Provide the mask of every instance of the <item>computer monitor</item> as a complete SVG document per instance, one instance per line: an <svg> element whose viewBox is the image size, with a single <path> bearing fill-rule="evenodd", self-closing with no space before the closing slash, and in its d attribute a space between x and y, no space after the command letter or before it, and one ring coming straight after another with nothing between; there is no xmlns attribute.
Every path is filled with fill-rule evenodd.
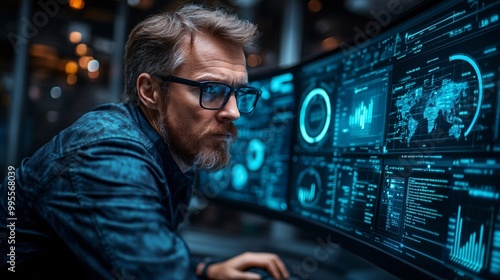
<svg viewBox="0 0 500 280"><path fill-rule="evenodd" d="M314 225L318 232L329 233L345 247L401 277L426 277L451 279L500 278L500 116L499 99L500 55L500 1L453 1L434 2L431 7L414 14L376 36L369 36L375 22L357 30L368 32L357 36L365 38L361 43L354 42L328 54L300 64L296 74L298 98L296 125L293 147L289 199L287 215L297 222Z"/></svg>
<svg viewBox="0 0 500 280"><path fill-rule="evenodd" d="M231 150L232 158L228 168L212 173L199 172L198 189L214 200L231 204L235 207L276 212L286 211L288 207L287 198L287 193L292 131L294 126L295 97L294 84L294 69L290 68L282 71L274 70L264 74L250 77L250 85L261 89L262 94L254 111L248 115L242 114L235 123L239 130L238 137Z"/></svg>
<svg viewBox="0 0 500 280"><path fill-rule="evenodd" d="M416 12L400 18L396 24L373 37L375 21L358 30L357 39L362 38L324 55L301 63L295 67L252 77L252 83L262 88L263 95L254 113L239 120L240 136L233 148L233 161L227 169L211 174L201 174L198 186L217 200L242 209L255 209L301 226L314 234L330 234L333 241L398 276L413 277L484 279L500 278L500 36L500 0L452 0L436 2L430 1ZM376 16L387 15L391 11L379 11Z"/></svg>

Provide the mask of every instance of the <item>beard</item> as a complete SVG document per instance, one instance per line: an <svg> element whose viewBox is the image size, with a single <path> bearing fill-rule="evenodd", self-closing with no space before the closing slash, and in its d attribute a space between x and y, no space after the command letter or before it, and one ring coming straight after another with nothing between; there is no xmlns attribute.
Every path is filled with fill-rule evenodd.
<svg viewBox="0 0 500 280"><path fill-rule="evenodd" d="M158 119L158 123L159 133L163 140L168 146L171 152L175 153L183 161L187 164L206 171L216 171L225 168L229 163L231 158L230 151L232 144L237 137L238 131L235 125L231 122L224 123L217 127L213 127L206 130L200 135L190 135L186 132L186 128L183 124L173 123L161 112ZM234 136L227 141L221 141L216 143L212 149L208 150L203 145L204 140L215 135L220 135L230 134Z"/></svg>

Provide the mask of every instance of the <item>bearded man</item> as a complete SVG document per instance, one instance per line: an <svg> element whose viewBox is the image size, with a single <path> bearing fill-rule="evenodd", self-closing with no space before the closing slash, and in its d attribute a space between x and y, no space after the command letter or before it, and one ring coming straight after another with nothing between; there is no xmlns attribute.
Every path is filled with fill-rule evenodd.
<svg viewBox="0 0 500 280"><path fill-rule="evenodd" d="M255 25L220 10L206 8L196 5L187 5L175 11L155 15L138 24L132 31L126 44L125 65L125 102L117 104L106 104L84 115L72 125L58 134L31 157L23 160L21 166L15 170L15 203L16 207L15 244L10 244L8 238L10 227L2 226L2 236L0 240L2 273L7 272L10 279L125 279L129 276L138 279L260 279L259 275L246 270L252 267L266 268L275 279L288 278L288 272L278 255L266 253L244 253L224 261L216 262L192 258L185 243L177 234L177 227L183 219L182 211L190 200L194 169L217 170L227 165L230 159L229 150L238 132L233 122L243 113L250 113L256 105L261 91L248 85L244 48L255 40L257 33ZM9 218L7 193L12 185L6 178L0 189L0 219L5 222ZM15 272L8 270L11 245L15 252Z"/></svg>

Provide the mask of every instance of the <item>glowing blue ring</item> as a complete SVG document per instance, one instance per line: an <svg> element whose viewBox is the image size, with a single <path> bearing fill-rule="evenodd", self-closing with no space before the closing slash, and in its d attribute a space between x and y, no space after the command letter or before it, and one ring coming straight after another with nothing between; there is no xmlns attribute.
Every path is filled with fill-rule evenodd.
<svg viewBox="0 0 500 280"><path fill-rule="evenodd" d="M246 155L246 160L248 169L252 171L256 171L261 168L264 162L265 156L265 144L261 141L258 139L252 139L249 143L248 151Z"/></svg>
<svg viewBox="0 0 500 280"><path fill-rule="evenodd" d="M456 54L449 57L449 61L458 60L462 60L469 63L474 69L478 78L479 94L479 98L477 108L473 119L470 125L464 134L464 138L465 137L469 134L471 130L478 118L479 117L481 105L483 97L483 82L482 75L476 61L472 58L469 56L465 54Z"/></svg>
<svg viewBox="0 0 500 280"><path fill-rule="evenodd" d="M309 92L309 93L304 100L301 108L299 121L300 127L300 131L303 138L307 143L312 144L319 142L324 138L328 130L329 125L331 120L331 108L329 96L325 90L321 88L316 88ZM305 111L309 104L312 98L316 96L316 95L320 95L325 101L327 112L325 125L322 131L315 137L311 137L307 132L305 126Z"/></svg>
<svg viewBox="0 0 500 280"><path fill-rule="evenodd" d="M234 165L231 171L232 178L231 181L232 185L236 190L241 191L243 190L246 185L248 181L248 172L244 165L239 163Z"/></svg>

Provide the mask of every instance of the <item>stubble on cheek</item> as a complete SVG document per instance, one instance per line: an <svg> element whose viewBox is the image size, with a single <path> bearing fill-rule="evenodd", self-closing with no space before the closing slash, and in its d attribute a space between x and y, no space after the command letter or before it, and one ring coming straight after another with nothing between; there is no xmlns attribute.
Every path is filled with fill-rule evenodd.
<svg viewBox="0 0 500 280"><path fill-rule="evenodd" d="M165 143L168 145L169 149L182 159L186 164L208 171L216 171L225 167L229 164L231 157L230 152L232 144L236 138L238 133L236 126L232 123L221 124L218 128L211 128L207 129L199 135L190 135L182 125L175 124L166 119L164 114L160 113L158 120L159 133ZM215 135L224 135L229 134L233 136L225 140L215 141L211 138Z"/></svg>

